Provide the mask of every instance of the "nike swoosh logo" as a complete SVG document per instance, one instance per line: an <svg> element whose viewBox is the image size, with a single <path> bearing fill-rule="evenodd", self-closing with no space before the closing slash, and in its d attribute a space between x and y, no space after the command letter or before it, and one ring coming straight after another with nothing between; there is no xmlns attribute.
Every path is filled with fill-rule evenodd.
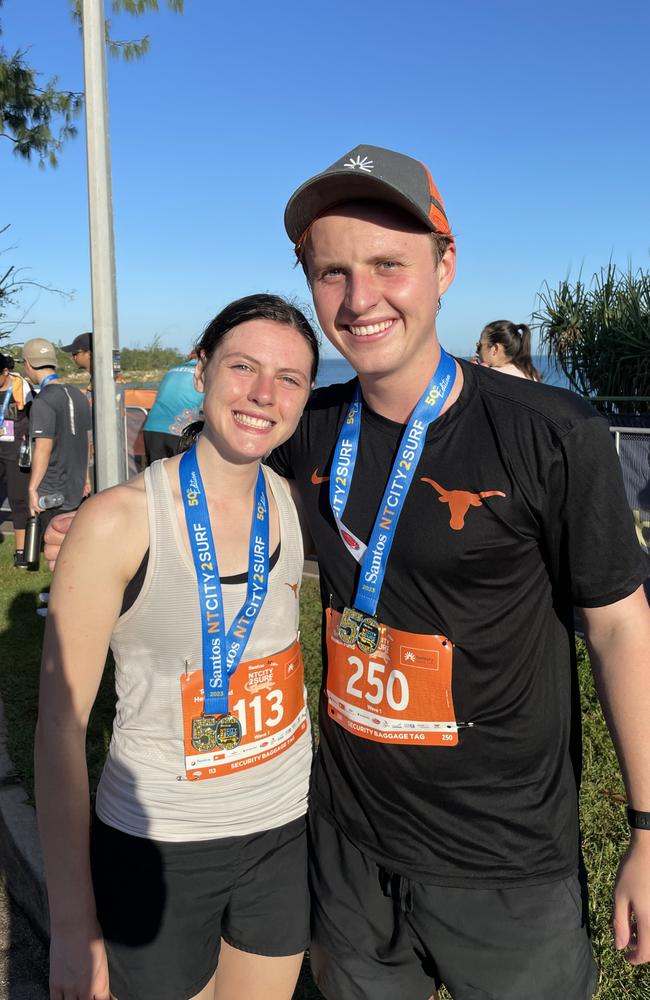
<svg viewBox="0 0 650 1000"><path fill-rule="evenodd" d="M313 485L319 485L323 483L328 482L330 478L329 476L323 477L318 474L318 469L315 469L311 476L311 481Z"/></svg>

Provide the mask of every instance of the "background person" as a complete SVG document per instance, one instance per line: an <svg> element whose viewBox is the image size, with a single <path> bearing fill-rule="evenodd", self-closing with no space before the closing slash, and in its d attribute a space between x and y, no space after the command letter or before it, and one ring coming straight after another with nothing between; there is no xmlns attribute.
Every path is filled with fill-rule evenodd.
<svg viewBox="0 0 650 1000"><path fill-rule="evenodd" d="M181 436L185 427L199 418L203 401L203 393L198 391L195 385L195 373L197 360L193 351L185 362L171 368L165 375L158 388L155 401L147 416L143 429L147 465L158 459L178 454Z"/></svg>
<svg viewBox="0 0 650 1000"><path fill-rule="evenodd" d="M85 332L76 336L71 344L65 345L61 348L64 352L69 353L78 369L87 372L89 376L89 380L86 386L82 391L86 393L91 403L93 394L92 385L93 363L92 357L93 341L93 336L91 332ZM119 373L114 378L115 382L121 383L125 380Z"/></svg>
<svg viewBox="0 0 650 1000"><path fill-rule="evenodd" d="M476 362L485 366L497 369L499 372L525 378L538 382L542 380L541 375L533 364L531 354L531 331L524 323L518 325L506 320L499 320L487 324L482 331L476 347Z"/></svg>
<svg viewBox="0 0 650 1000"><path fill-rule="evenodd" d="M310 324L298 310L276 296L261 294L231 303L209 324L198 345L197 388L205 393L205 424L194 451L152 465L139 477L94 496L80 510L56 568L44 648L36 752L37 810L45 857L52 930L50 990L58 995L108 1000L109 990L120 1000L230 1000L234 997L291 1000L309 932L305 815L312 750L297 632L303 548L297 515L286 483L270 470L260 471L260 458L294 431L317 371L318 345ZM118 701L110 749L97 794L92 840L89 848L85 730L110 645L115 658ZM224 628L244 629L242 634L219 636L231 652L246 633L241 621L255 621L230 684L226 719L202 711L201 690L211 690L200 666L212 656L214 574L219 574L222 590L216 605ZM207 616L200 614L195 567L198 553L200 566L209 566ZM220 751L217 736L222 722L241 727L241 742ZM198 461L199 482L182 470L187 458ZM251 613L264 579L269 585L256 617ZM269 526L269 541L260 540L260 519ZM196 495L204 496L208 509L201 511ZM200 637L208 624L209 634L203 649Z"/></svg>
<svg viewBox="0 0 650 1000"><path fill-rule="evenodd" d="M29 439L29 408L32 397L31 389L27 381L14 371L15 361L10 355L0 354L0 481L4 480L9 503L14 531L14 566L24 569L23 555L26 519L29 515L28 500L29 470L21 468L17 462L22 442Z"/></svg>
<svg viewBox="0 0 650 1000"><path fill-rule="evenodd" d="M27 378L40 389L31 406L29 420L29 430L32 447L28 492L28 505L31 514L39 517L43 531L53 516L60 512L77 510L84 496L90 495L89 465L91 441L91 414L89 402L79 388L61 382L56 371L57 363L55 346L43 338L34 338L24 343L22 355ZM40 504L41 498L47 498L47 506L44 510ZM46 603L48 594L46 589L40 596ZM43 616L47 613L43 607L36 611Z"/></svg>
<svg viewBox="0 0 650 1000"><path fill-rule="evenodd" d="M62 346L63 351L70 354L77 368L88 373L89 377L89 382L86 390L91 393L92 367L92 332L85 332L76 336L71 344Z"/></svg>

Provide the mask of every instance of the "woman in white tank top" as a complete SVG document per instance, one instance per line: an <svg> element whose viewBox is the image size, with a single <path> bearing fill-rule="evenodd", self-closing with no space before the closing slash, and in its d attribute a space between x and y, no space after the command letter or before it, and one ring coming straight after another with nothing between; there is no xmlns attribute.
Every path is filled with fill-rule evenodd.
<svg viewBox="0 0 650 1000"><path fill-rule="evenodd" d="M230 304L209 324L198 344L197 388L205 393L203 431L189 453L156 463L142 475L91 498L76 515L59 559L51 593L44 648L36 748L37 807L45 860L52 932L50 986L53 996L88 996L102 1000L224 1000L233 996L291 1000L308 936L305 829L311 738L297 634L298 592L304 554L296 511L283 480L261 466L262 457L293 434L310 391L318 361L318 344L310 324L297 309L274 295L255 295ZM101 780L91 836L84 735L110 644L116 664L117 709L110 750Z"/></svg>

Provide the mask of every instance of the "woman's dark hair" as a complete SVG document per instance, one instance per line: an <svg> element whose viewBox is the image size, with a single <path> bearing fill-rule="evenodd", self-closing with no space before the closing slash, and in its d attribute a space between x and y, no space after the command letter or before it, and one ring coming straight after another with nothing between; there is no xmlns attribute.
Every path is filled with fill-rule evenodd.
<svg viewBox="0 0 650 1000"><path fill-rule="evenodd" d="M302 311L283 297L267 293L258 293L235 300L224 308L207 326L194 347L199 357L209 360L226 335L232 330L243 323L259 319L268 320L292 327L304 337L312 353L311 382L316 378L319 360L319 342L313 327Z"/></svg>
<svg viewBox="0 0 650 1000"><path fill-rule="evenodd" d="M195 346L195 350L199 358L208 361L229 332L241 324L258 319L263 319L291 327L301 334L312 352L311 381L315 380L319 362L319 341L311 324L302 311L283 297L268 293L257 293L233 301L217 314L206 327ZM179 452L185 451L193 444L203 427L203 421L199 420L194 422L186 427L181 437Z"/></svg>
<svg viewBox="0 0 650 1000"><path fill-rule="evenodd" d="M0 353L0 371L7 370L12 371L15 367L15 360L11 355L5 355Z"/></svg>
<svg viewBox="0 0 650 1000"><path fill-rule="evenodd" d="M525 324L515 324L505 319L488 323L481 332L480 339L485 341L490 346L502 345L507 359L531 379L541 381L543 377L533 364L531 354L531 331Z"/></svg>

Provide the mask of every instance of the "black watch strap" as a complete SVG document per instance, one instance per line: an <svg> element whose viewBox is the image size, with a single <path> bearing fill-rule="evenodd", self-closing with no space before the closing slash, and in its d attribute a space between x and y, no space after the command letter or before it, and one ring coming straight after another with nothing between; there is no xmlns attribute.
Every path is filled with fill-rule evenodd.
<svg viewBox="0 0 650 1000"><path fill-rule="evenodd" d="M627 813L629 826L634 829L641 829L650 830L650 812L637 811L627 806Z"/></svg>

